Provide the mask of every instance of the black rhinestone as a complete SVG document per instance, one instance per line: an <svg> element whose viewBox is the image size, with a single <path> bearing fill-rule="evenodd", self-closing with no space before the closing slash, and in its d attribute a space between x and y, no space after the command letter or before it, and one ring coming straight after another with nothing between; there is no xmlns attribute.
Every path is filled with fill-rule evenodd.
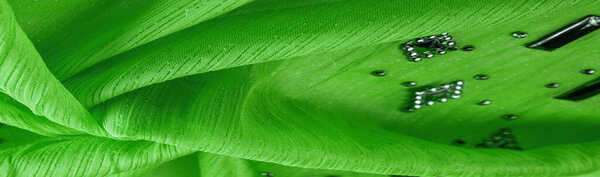
<svg viewBox="0 0 600 177"><path fill-rule="evenodd" d="M560 86L560 84L558 83L549 83L551 84L547 84L546 87L549 88L556 88Z"/></svg>
<svg viewBox="0 0 600 177"><path fill-rule="evenodd" d="M418 84L414 81L409 81L402 83L404 86L408 87L412 87L417 85Z"/></svg>
<svg viewBox="0 0 600 177"><path fill-rule="evenodd" d="M591 75L595 74L596 71L593 69L586 69L581 71L582 73L587 75Z"/></svg>
<svg viewBox="0 0 600 177"><path fill-rule="evenodd" d="M449 50L453 51L458 50L458 47L456 46L450 46L452 47L448 47L448 51Z"/></svg>
<svg viewBox="0 0 600 177"><path fill-rule="evenodd" d="M508 115L504 116L504 119L507 120L514 120L518 118L518 116L516 115Z"/></svg>
<svg viewBox="0 0 600 177"><path fill-rule="evenodd" d="M467 143L463 140L459 139L454 139L456 140L453 140L452 144L457 146L461 146L466 144Z"/></svg>
<svg viewBox="0 0 600 177"><path fill-rule="evenodd" d="M466 45L468 46L464 46L462 49L462 50L467 51L472 51L476 48L475 47L471 45Z"/></svg>
<svg viewBox="0 0 600 177"><path fill-rule="evenodd" d="M475 75L474 78L477 80L485 80L489 79L489 76L484 74L477 74L479 75Z"/></svg>
<svg viewBox="0 0 600 177"><path fill-rule="evenodd" d="M377 70L370 73L373 74L371 75L378 76L378 77L385 76L387 73L385 71L381 70Z"/></svg>

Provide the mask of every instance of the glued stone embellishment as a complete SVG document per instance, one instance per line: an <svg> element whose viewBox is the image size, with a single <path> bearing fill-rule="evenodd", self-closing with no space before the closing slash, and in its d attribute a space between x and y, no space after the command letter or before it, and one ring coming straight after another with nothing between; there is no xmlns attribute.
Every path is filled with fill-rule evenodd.
<svg viewBox="0 0 600 177"><path fill-rule="evenodd" d="M412 59L409 60L416 62L420 61L424 58L433 58L436 54L441 55L446 54L449 50L453 51L458 49L455 42L452 37L447 33L442 33L444 34L435 35L424 37L414 39L402 44L401 49L403 49L407 55Z"/></svg>
<svg viewBox="0 0 600 177"><path fill-rule="evenodd" d="M494 134L490 137L484 140L483 142L476 145L476 148L497 148L515 150L523 150L519 146L518 142L516 140L514 135L513 135L511 130L507 128L505 128L500 130Z"/></svg>
<svg viewBox="0 0 600 177"><path fill-rule="evenodd" d="M414 94L414 100L411 105L406 111L412 112L425 106L431 106L438 102L442 102L440 103L446 102L451 99L456 99L460 98L464 87L464 81L458 81L454 82L432 87L426 88L422 90L416 91Z"/></svg>

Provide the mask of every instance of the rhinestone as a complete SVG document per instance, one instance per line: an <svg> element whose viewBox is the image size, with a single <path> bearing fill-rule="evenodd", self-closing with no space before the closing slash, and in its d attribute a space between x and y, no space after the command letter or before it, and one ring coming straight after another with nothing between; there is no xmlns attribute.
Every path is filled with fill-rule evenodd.
<svg viewBox="0 0 600 177"><path fill-rule="evenodd" d="M441 49L437 49L438 54L441 54L442 55L447 53L447 51Z"/></svg>
<svg viewBox="0 0 600 177"><path fill-rule="evenodd" d="M475 47L471 45L468 45L462 48L464 51L472 51L476 48Z"/></svg>
<svg viewBox="0 0 600 177"><path fill-rule="evenodd" d="M588 22L588 24L592 25L593 26L600 26L600 17L598 16L594 16L590 18Z"/></svg>
<svg viewBox="0 0 600 177"><path fill-rule="evenodd" d="M551 84L547 84L546 87L549 88L556 88L560 86L560 84L558 83L549 83Z"/></svg>
<svg viewBox="0 0 600 177"><path fill-rule="evenodd" d="M380 76L378 77L385 76L387 73L385 71L381 70L377 70L370 73L374 76Z"/></svg>
<svg viewBox="0 0 600 177"><path fill-rule="evenodd" d="M475 75L474 78L477 80L485 80L489 79L489 76L484 74L477 74L479 75Z"/></svg>
<svg viewBox="0 0 600 177"><path fill-rule="evenodd" d="M408 82L404 82L403 85L409 87L415 86L418 84L414 81L406 81Z"/></svg>
<svg viewBox="0 0 600 177"><path fill-rule="evenodd" d="M523 32L517 31L519 32L514 32L513 31L512 36L519 39L525 38L529 35L528 34Z"/></svg>
<svg viewBox="0 0 600 177"><path fill-rule="evenodd" d="M516 115L508 115L504 116L504 119L507 120L514 120L518 118L518 116Z"/></svg>
<svg viewBox="0 0 600 177"><path fill-rule="evenodd" d="M595 74L596 71L593 69L586 69L581 71L582 73L587 75L591 75Z"/></svg>
<svg viewBox="0 0 600 177"><path fill-rule="evenodd" d="M493 102L490 100L484 100L480 102L479 105L483 105L481 106L485 105L489 105Z"/></svg>

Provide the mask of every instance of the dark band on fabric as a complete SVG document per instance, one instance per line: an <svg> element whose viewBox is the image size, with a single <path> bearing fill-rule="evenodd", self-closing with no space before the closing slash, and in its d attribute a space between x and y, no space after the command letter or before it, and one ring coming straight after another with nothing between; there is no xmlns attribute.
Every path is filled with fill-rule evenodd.
<svg viewBox="0 0 600 177"><path fill-rule="evenodd" d="M579 101L587 99L595 96L599 94L600 94L600 78L593 81L575 89L555 98L560 99L562 99L575 101Z"/></svg>
<svg viewBox="0 0 600 177"><path fill-rule="evenodd" d="M529 48L537 48L551 51L559 48L600 28L600 16L594 15L589 15L576 22L569 25L544 37L541 39L527 46Z"/></svg>

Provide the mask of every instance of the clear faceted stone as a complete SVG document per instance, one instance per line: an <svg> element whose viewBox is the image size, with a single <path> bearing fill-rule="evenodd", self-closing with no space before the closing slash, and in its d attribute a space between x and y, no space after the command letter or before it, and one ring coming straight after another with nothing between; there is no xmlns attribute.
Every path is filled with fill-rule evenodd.
<svg viewBox="0 0 600 177"><path fill-rule="evenodd" d="M600 17L598 16L593 16L589 19L588 24L589 24L593 26L600 26Z"/></svg>

